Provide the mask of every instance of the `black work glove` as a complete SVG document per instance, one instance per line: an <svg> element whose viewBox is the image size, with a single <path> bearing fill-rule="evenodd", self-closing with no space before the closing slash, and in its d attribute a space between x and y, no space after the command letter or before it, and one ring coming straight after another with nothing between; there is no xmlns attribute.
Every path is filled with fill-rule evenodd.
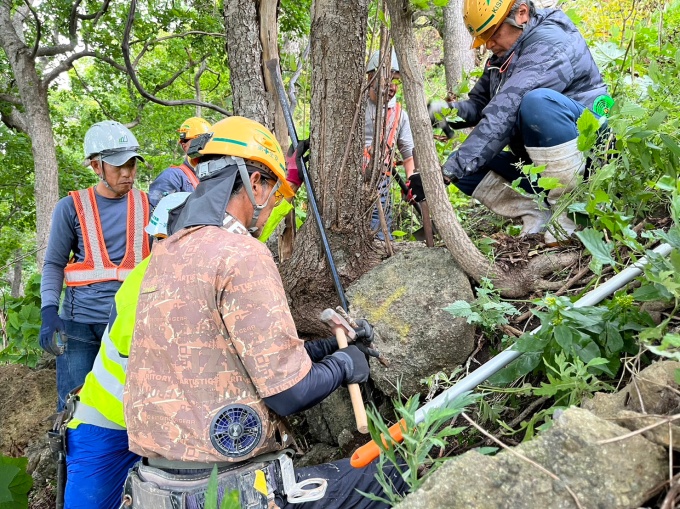
<svg viewBox="0 0 680 509"><path fill-rule="evenodd" d="M58 345L55 339L55 333L58 331L65 332L65 326L58 314L58 306L50 305L41 309L41 321L42 321L39 340L41 347L47 352L57 356L61 355L63 352L63 346Z"/></svg>
<svg viewBox="0 0 680 509"><path fill-rule="evenodd" d="M420 174L416 172L411 175L406 182L406 186L410 189L406 197L407 201L412 202L410 201L420 202L425 199L425 195L422 183L422 179Z"/></svg>
<svg viewBox="0 0 680 509"><path fill-rule="evenodd" d="M449 158L442 167L442 173L445 185L447 185L458 182L459 178L463 176L460 171L455 164L454 158L450 157Z"/></svg>
<svg viewBox="0 0 680 509"><path fill-rule="evenodd" d="M348 384L357 383L362 383L367 381L370 373L369 365L365 354L359 349L357 345L350 345L347 347L336 351L332 356L344 364L345 374L344 383Z"/></svg>
<svg viewBox="0 0 680 509"><path fill-rule="evenodd" d="M354 329L356 333L356 336L353 343L368 357L373 357L377 358L380 357L380 353L376 350L372 348L372 346L374 339L374 334L372 325L366 319L359 319L355 321L358 327Z"/></svg>

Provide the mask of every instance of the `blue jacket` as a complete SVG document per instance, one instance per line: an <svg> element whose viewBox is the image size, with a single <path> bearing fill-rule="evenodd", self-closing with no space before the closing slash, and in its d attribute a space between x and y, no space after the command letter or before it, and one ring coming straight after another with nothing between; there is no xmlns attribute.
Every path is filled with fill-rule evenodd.
<svg viewBox="0 0 680 509"><path fill-rule="evenodd" d="M496 156L508 145L513 134L521 101L527 92L540 88L547 88L559 92L590 109L598 96L608 92L585 40L576 27L561 10L547 9L537 11L513 47L502 57L492 56L487 62L482 76L472 89L467 100L453 103L451 108L457 108L458 114L465 122L454 127L476 126L458 150L451 155L443 167L444 175L458 178L475 173Z"/></svg>
<svg viewBox="0 0 680 509"><path fill-rule="evenodd" d="M177 192L193 192L195 188L180 168L176 166L171 166L161 172L155 180L150 185L148 196L151 209L155 208L159 201L167 195ZM186 158L184 164L191 168Z"/></svg>

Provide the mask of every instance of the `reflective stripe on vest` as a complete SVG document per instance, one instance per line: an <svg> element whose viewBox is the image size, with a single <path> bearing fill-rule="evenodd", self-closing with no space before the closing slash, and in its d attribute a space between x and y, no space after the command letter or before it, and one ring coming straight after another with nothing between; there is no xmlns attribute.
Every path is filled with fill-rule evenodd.
<svg viewBox="0 0 680 509"><path fill-rule="evenodd" d="M386 144L386 156L385 165L392 165L392 150L394 146L397 131L399 126L401 115L401 104L397 103L394 108L388 108L387 114L386 125L388 133ZM371 156L369 150L372 147L368 146L364 150L364 169L367 167L371 159Z"/></svg>
<svg viewBox="0 0 680 509"><path fill-rule="evenodd" d="M183 163L179 166L174 167L181 170L187 178L195 190L199 183L199 179L194 172L186 163Z"/></svg>
<svg viewBox="0 0 680 509"><path fill-rule="evenodd" d="M85 190L73 191L68 194L73 198L76 212L80 223L83 237L84 253L84 260L80 262L73 262L68 264L64 271L64 275L67 286L81 286L103 281L117 280L122 282L134 267L149 254L149 241L144 229L149 216L149 206L147 194L133 188L127 195L127 219L126 252L119 266L114 265L109 258L104 239L93 186Z"/></svg>
<svg viewBox="0 0 680 509"><path fill-rule="evenodd" d="M102 338L101 346L92 368L86 377L85 382L79 393L79 401L73 419L68 427L75 428L81 423L90 424L110 429L125 429L123 406L123 394L132 335L134 330L136 309L142 282L151 256L142 261L131 273L116 294L114 301L115 311L115 321L107 326Z"/></svg>

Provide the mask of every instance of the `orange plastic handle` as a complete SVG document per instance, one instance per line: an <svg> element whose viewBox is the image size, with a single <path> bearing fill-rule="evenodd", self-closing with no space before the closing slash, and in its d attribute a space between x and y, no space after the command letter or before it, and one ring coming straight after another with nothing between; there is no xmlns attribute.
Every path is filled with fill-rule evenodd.
<svg viewBox="0 0 680 509"><path fill-rule="evenodd" d="M380 449L378 445L374 440L357 449L352 456L350 462L351 466L355 468L363 468L379 457L380 453ZM397 442L403 442L403 430L406 429L406 422L402 419L391 427L388 430L391 438ZM386 443L383 437L383 444L387 444Z"/></svg>

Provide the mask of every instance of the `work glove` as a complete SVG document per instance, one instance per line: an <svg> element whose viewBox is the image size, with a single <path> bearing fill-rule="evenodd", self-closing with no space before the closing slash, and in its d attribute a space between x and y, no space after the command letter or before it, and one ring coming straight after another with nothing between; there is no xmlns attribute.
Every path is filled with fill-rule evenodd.
<svg viewBox="0 0 680 509"><path fill-rule="evenodd" d="M286 156L287 174L287 181L299 187L303 184L303 180L300 172L303 162L306 164L309 159L309 139L299 140L296 150L291 143Z"/></svg>
<svg viewBox="0 0 680 509"><path fill-rule="evenodd" d="M465 172L461 170L458 163L455 151L447 160L442 167L442 173L445 184L447 185L458 182L465 174Z"/></svg>
<svg viewBox="0 0 680 509"><path fill-rule="evenodd" d="M338 360L344 365L345 373L344 383L348 384L359 383L367 382L370 372L369 365L365 354L360 350L356 344L352 344L345 348L337 350L332 356Z"/></svg>
<svg viewBox="0 0 680 509"><path fill-rule="evenodd" d="M41 309L41 321L42 321L39 340L40 342L40 346L47 352L57 356L61 355L63 352L63 345L58 345L55 339L55 333L58 331L65 331L64 323L58 315L58 306L50 305Z"/></svg>
<svg viewBox="0 0 680 509"><path fill-rule="evenodd" d="M374 333L372 325L366 319L359 319L355 320L357 327L355 328L356 336L352 343L364 353L367 358L372 357L379 358L380 354L378 351L372 348L374 337Z"/></svg>
<svg viewBox="0 0 680 509"><path fill-rule="evenodd" d="M423 201L425 199L425 195L422 183L422 179L420 174L416 172L411 175L407 180L405 185L408 187L409 191L406 197L407 201L412 202L412 201L419 202Z"/></svg>
<svg viewBox="0 0 680 509"><path fill-rule="evenodd" d="M451 105L447 102L442 100L433 100L428 103L428 112L432 127L438 127L443 128L443 125L447 125L446 119L442 112L445 110L451 109Z"/></svg>

